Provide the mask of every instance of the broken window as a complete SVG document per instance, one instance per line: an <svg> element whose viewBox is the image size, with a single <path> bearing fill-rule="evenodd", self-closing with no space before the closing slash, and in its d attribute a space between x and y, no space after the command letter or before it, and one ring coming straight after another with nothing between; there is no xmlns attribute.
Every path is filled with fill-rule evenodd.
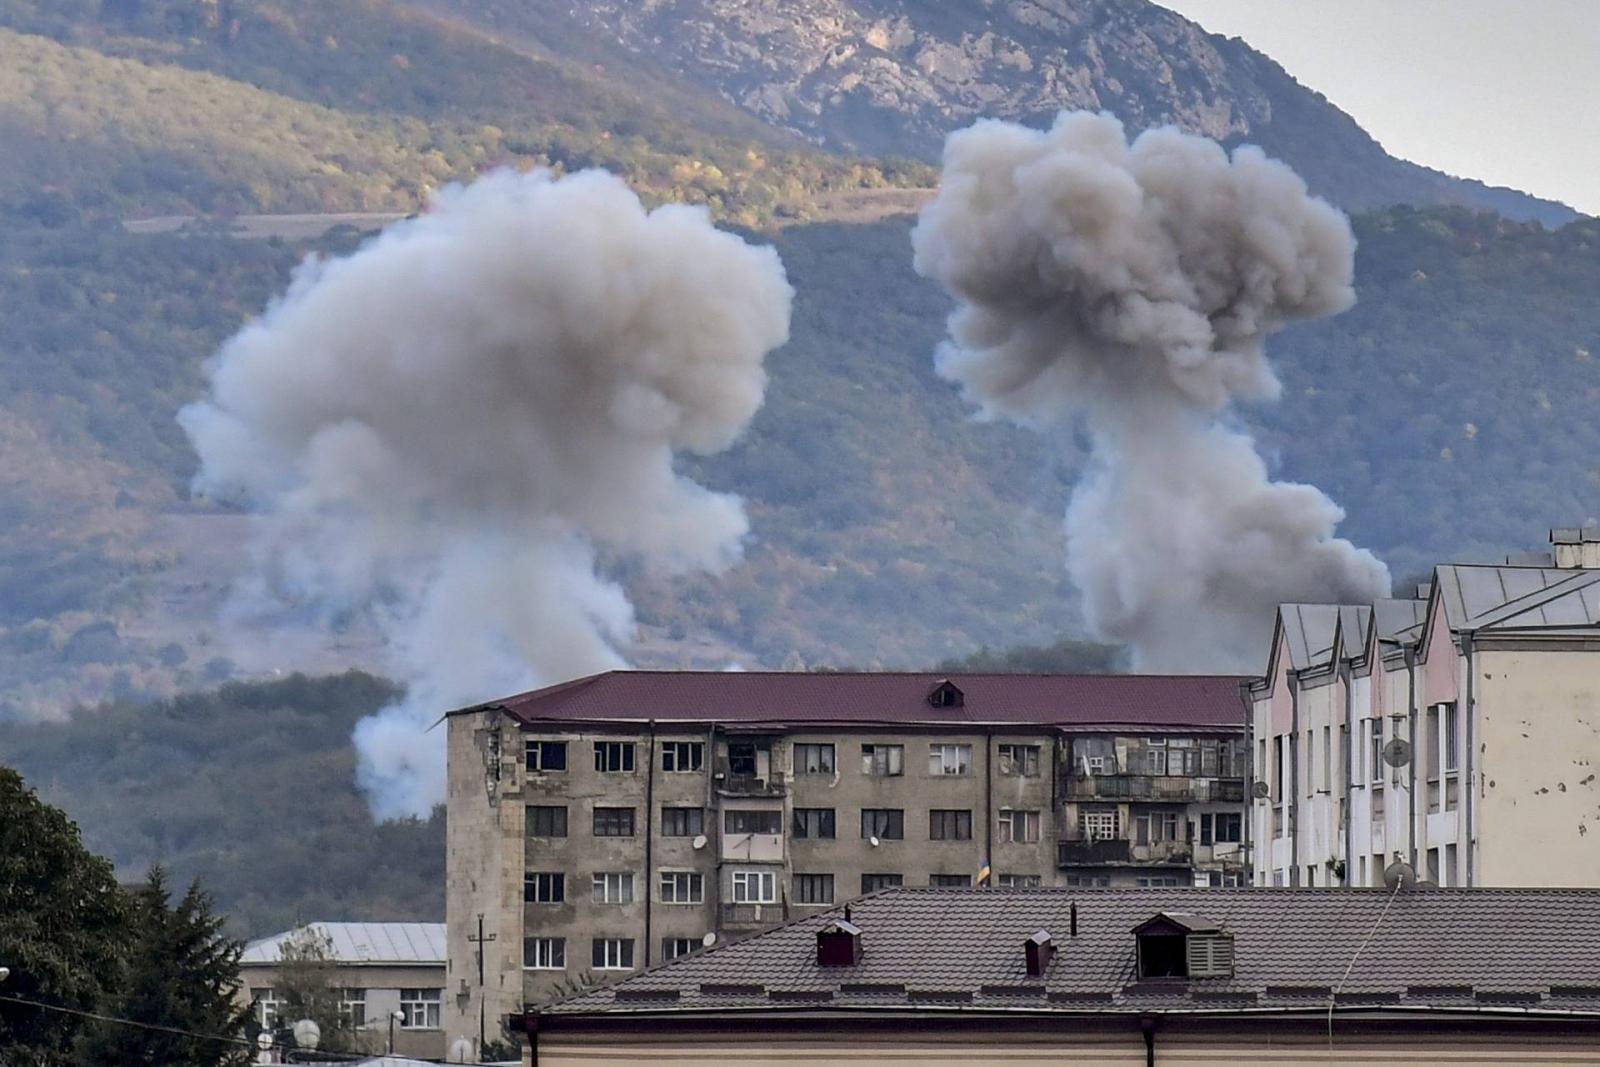
<svg viewBox="0 0 1600 1067"><path fill-rule="evenodd" d="M903 776L903 745L862 744L862 774L869 776Z"/></svg>

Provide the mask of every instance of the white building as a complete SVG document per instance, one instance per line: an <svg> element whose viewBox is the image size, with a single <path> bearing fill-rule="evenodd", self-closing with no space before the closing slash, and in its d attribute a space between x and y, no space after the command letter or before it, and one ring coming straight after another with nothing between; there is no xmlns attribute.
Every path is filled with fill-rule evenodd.
<svg viewBox="0 0 1600 1067"><path fill-rule="evenodd" d="M284 943L311 935L322 942L335 969L330 983L342 991L342 1009L365 1035L367 1051L386 1052L393 1015L395 1053L441 1060L445 1054L445 1037L441 1025L446 969L446 936L444 923L389 923L317 922L249 943L240 957L241 996L250 1001L257 1024L272 1029L295 1021L279 1017L282 1000L275 987Z"/></svg>
<svg viewBox="0 0 1600 1067"><path fill-rule="evenodd" d="M1351 606L1287 604L1279 608L1266 675L1252 686L1251 836L1254 879L1258 885L1377 885L1397 853L1425 879L1441 885L1582 886L1600 881L1600 806L1600 530L1552 530L1553 557L1524 565L1441 565L1421 598Z"/></svg>

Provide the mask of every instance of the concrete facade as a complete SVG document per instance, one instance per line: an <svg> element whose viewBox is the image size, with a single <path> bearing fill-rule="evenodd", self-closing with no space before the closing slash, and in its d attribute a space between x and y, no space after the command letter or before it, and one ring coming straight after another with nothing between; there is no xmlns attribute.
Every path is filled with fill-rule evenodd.
<svg viewBox="0 0 1600 1067"><path fill-rule="evenodd" d="M1580 886L1600 884L1600 850L1588 835L1600 827L1600 792L1593 768L1600 758L1600 570L1581 566L1589 557L1574 549L1556 555L1569 566L1439 567L1419 600L1358 606L1286 605L1280 607L1266 675L1251 687L1253 772L1251 814L1256 885L1383 885L1385 868L1397 857L1435 885Z"/></svg>
<svg viewBox="0 0 1600 1067"><path fill-rule="evenodd" d="M521 722L491 707L449 716L448 927L450 997L445 1010L448 1038L499 1039L499 1020L522 1009L728 939L737 939L888 885L979 884L986 864L996 885L1216 885L1244 883L1244 703L1234 695L1236 726L1155 733L1085 732L1037 724L942 727L863 722L823 729L733 721L702 723ZM488 936L483 981L477 979L478 916Z"/></svg>

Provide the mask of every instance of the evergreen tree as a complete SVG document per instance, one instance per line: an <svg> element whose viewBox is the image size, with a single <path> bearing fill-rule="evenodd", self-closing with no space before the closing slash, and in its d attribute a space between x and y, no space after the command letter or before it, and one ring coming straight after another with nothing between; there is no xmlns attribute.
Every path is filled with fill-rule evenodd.
<svg viewBox="0 0 1600 1067"><path fill-rule="evenodd" d="M0 965L9 968L10 975L0 987L0 996L76 1011L92 1011L119 979L122 969L121 951L128 935L128 901L115 880L111 864L83 848L77 826L59 810L40 801L15 771L0 766ZM8 1067L67 1067L72 1044L84 1024L81 1016L0 999L0 1061Z"/></svg>
<svg viewBox="0 0 1600 1067"><path fill-rule="evenodd" d="M252 1055L243 1037L250 1010L237 1002L241 943L222 935L223 919L213 914L209 897L194 883L174 906L164 873L158 865L132 896L133 933L121 986L102 1009L105 1015L125 1022L95 1022L81 1036L79 1057L82 1063L126 1065L130 1067L232 1067L249 1063Z"/></svg>

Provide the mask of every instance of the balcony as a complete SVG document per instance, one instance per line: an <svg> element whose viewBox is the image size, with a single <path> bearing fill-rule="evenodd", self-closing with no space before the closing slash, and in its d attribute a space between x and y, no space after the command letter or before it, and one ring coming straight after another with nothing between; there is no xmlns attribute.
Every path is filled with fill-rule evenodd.
<svg viewBox="0 0 1600 1067"><path fill-rule="evenodd" d="M1244 802L1244 780L1240 778L1199 778L1180 776L1118 774L1114 775L1071 776L1066 779L1064 799L1071 801L1092 800L1124 800L1178 803L1222 802Z"/></svg>
<svg viewBox="0 0 1600 1067"><path fill-rule="evenodd" d="M754 904L746 903L725 903L721 905L720 914L722 928L732 930L754 930L774 926L786 920L788 911L783 903Z"/></svg>
<svg viewBox="0 0 1600 1067"><path fill-rule="evenodd" d="M786 775L782 772L772 772L765 775L737 775L730 773L724 760L718 760L713 776L714 786L718 792L725 796L750 797L783 797L787 791Z"/></svg>
<svg viewBox="0 0 1600 1067"><path fill-rule="evenodd" d="M1137 844L1127 839L1110 838L1104 839L1071 838L1058 841L1058 867L1087 866L1191 866L1193 861L1193 849L1186 842L1154 842L1146 844Z"/></svg>

